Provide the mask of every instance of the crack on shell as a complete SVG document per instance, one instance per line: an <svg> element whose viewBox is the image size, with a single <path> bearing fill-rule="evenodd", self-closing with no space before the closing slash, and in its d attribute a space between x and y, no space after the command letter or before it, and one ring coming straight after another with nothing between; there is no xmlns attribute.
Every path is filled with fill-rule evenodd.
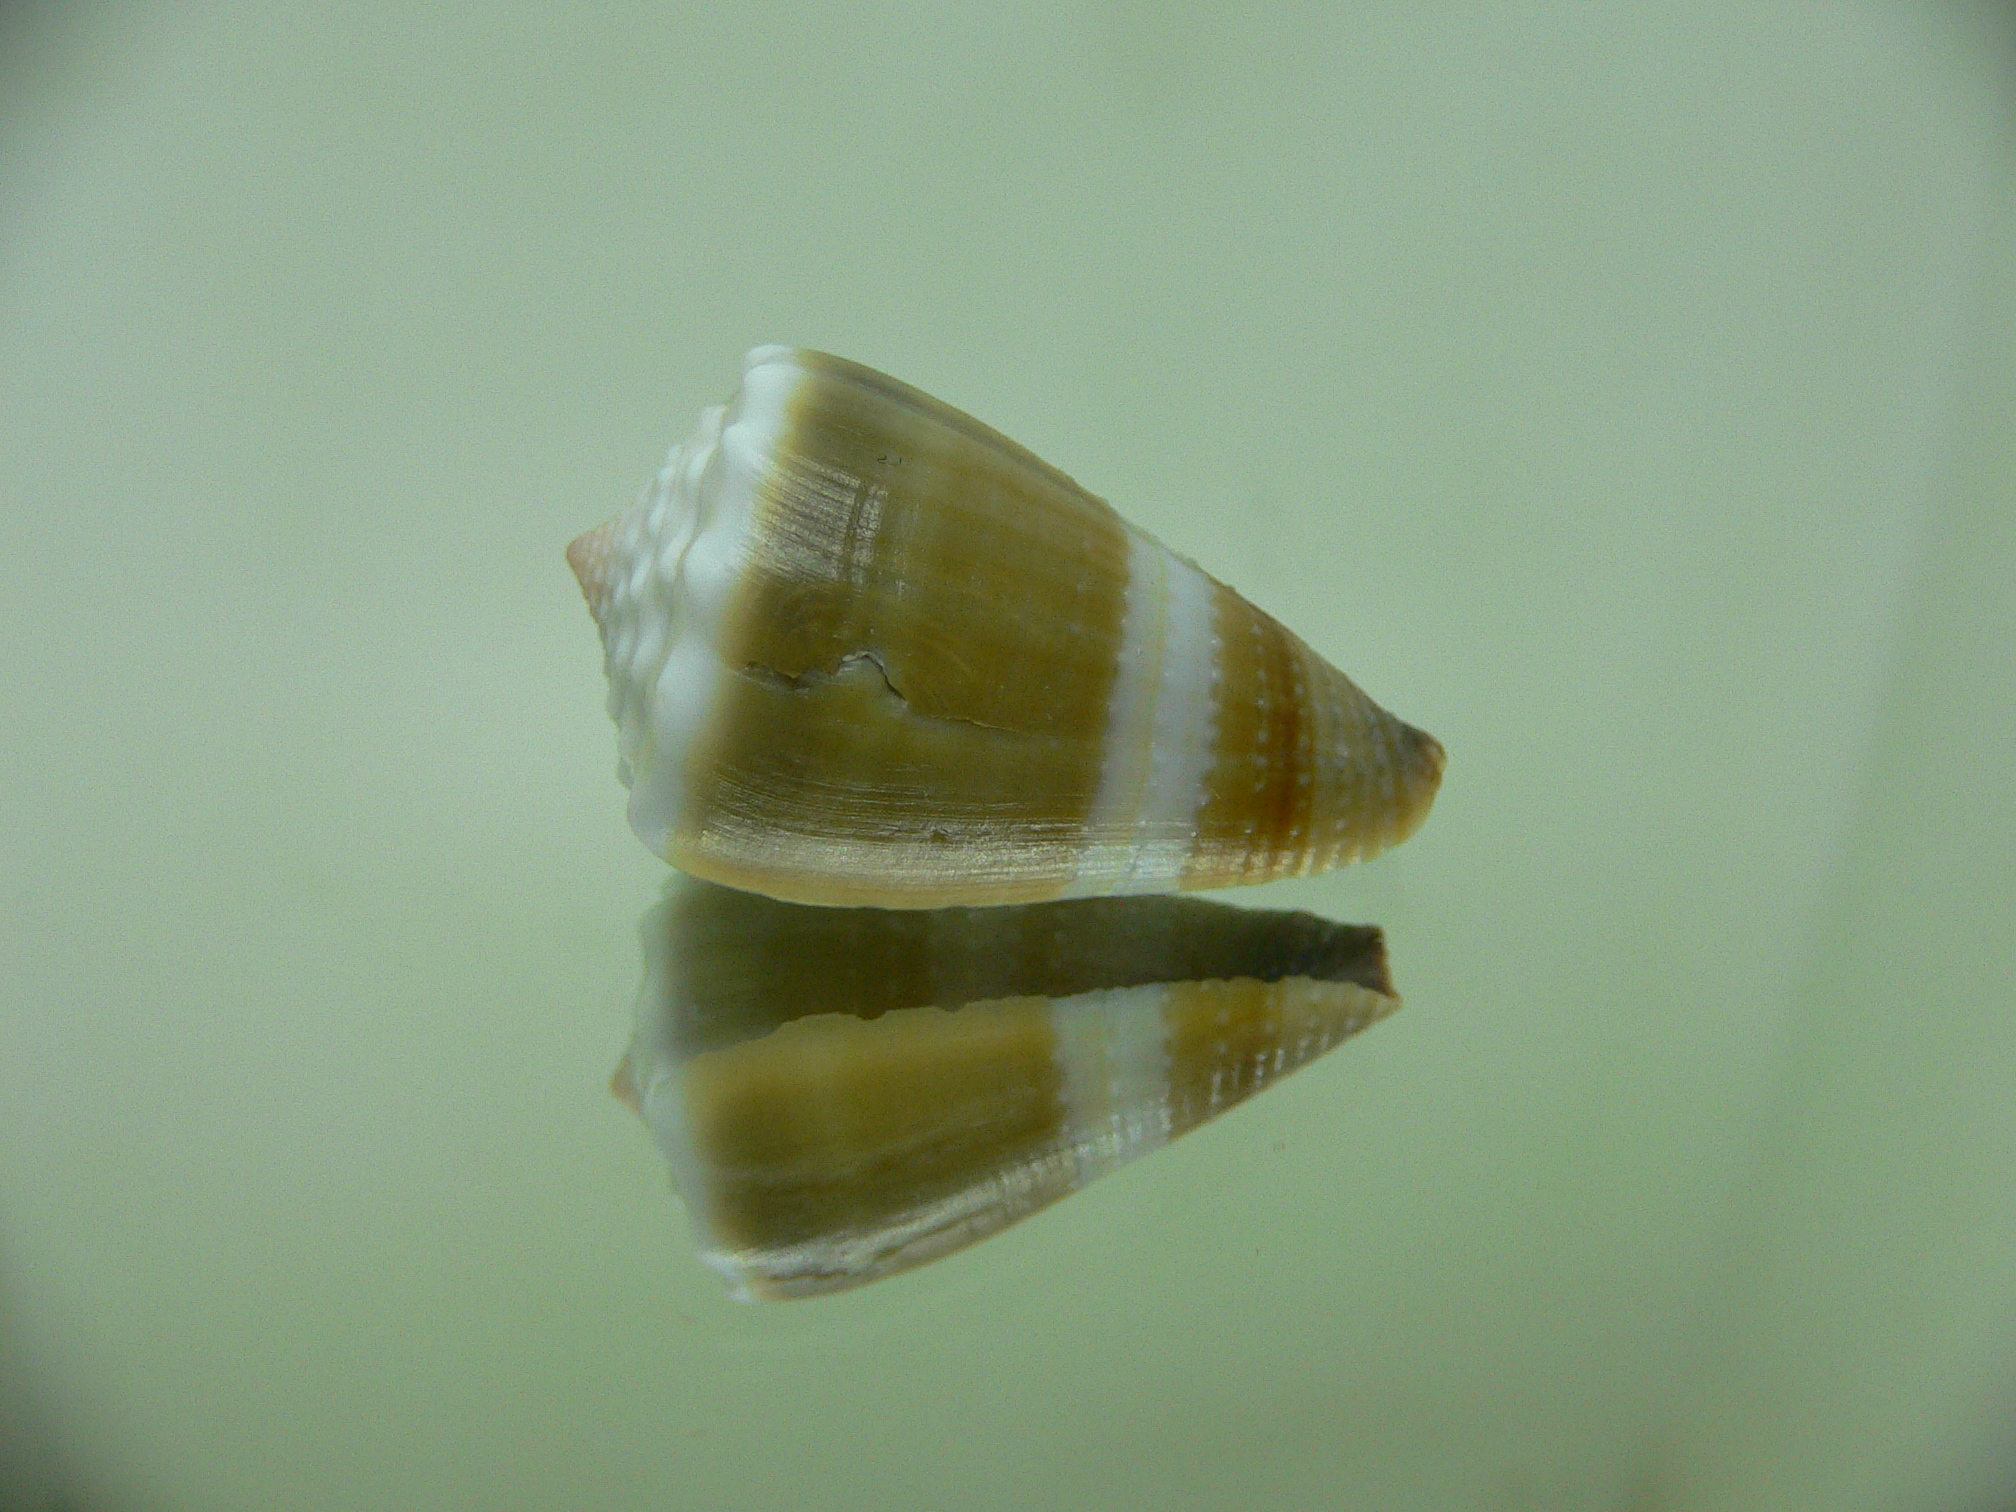
<svg viewBox="0 0 2016 1512"><path fill-rule="evenodd" d="M1017 735L1025 733L1005 726L965 717L919 710L896 683L882 654L877 651L864 649L843 654L832 667L815 667L796 674L788 673L756 661L745 662L742 669L744 674L759 681L795 692L806 692L841 681L863 665L871 668L889 695L901 704L908 717L935 723L957 725L1007 735Z"/></svg>

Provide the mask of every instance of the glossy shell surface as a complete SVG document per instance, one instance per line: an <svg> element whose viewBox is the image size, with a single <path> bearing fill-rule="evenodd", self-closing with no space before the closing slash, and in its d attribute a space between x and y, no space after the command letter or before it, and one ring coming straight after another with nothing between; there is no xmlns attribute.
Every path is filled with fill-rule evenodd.
<svg viewBox="0 0 2016 1512"><path fill-rule="evenodd" d="M965 414L884 375L825 354L771 346L752 351L729 404L707 411L632 512L576 540L567 553L600 628L633 829L655 853L694 875L796 902L924 907L1169 891L1266 880L1354 861L1403 840L1425 817L1444 767L1439 743L1390 715L1274 619L1125 521L1063 474Z"/></svg>

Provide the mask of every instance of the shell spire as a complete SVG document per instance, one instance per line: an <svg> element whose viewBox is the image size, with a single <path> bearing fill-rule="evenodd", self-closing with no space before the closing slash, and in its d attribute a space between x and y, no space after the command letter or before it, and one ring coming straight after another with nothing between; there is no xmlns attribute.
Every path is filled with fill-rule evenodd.
<svg viewBox="0 0 2016 1512"><path fill-rule="evenodd" d="M1273 618L1127 522L1063 474L965 414L875 371L816 352L765 346L751 352L730 403L707 411L632 512L579 538L567 552L601 632L632 827L654 853L700 877L802 903L926 907L1212 887L1324 870L1399 844L1426 818L1445 763L1439 742L1390 715Z"/></svg>
<svg viewBox="0 0 2016 1512"><path fill-rule="evenodd" d="M566 556L593 617L601 624L608 596L612 548L618 522L611 521L578 537L567 547Z"/></svg>

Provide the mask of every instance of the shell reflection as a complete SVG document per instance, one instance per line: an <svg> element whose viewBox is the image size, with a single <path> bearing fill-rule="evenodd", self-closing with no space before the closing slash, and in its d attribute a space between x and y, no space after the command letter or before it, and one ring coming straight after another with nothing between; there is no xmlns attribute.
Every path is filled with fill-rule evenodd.
<svg viewBox="0 0 2016 1512"><path fill-rule="evenodd" d="M645 974L633 1039L613 1086L640 1113L668 1157L704 1258L741 1298L799 1297L855 1286L936 1258L989 1235L1250 1096L1397 1008L1378 929L1179 898L1099 899L982 909L896 911L800 907L682 877L644 921Z"/></svg>

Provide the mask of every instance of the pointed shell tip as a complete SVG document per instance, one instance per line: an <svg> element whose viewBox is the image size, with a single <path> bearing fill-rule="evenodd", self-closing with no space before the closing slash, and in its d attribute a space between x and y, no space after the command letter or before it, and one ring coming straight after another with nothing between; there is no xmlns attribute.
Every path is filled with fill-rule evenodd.
<svg viewBox="0 0 2016 1512"><path fill-rule="evenodd" d="M1415 730L1419 740L1416 756L1424 771L1425 779L1431 788L1438 787L1448 762L1446 750L1439 740L1423 731Z"/></svg>
<svg viewBox="0 0 2016 1512"><path fill-rule="evenodd" d="M636 1085L632 1052L626 1051L611 1078L609 1088L612 1096L635 1114L642 1116L641 1099Z"/></svg>
<svg viewBox="0 0 2016 1512"><path fill-rule="evenodd" d="M591 613L599 622L606 592L612 540L617 522L612 520L583 534L570 543L566 549L566 558L580 586Z"/></svg>

